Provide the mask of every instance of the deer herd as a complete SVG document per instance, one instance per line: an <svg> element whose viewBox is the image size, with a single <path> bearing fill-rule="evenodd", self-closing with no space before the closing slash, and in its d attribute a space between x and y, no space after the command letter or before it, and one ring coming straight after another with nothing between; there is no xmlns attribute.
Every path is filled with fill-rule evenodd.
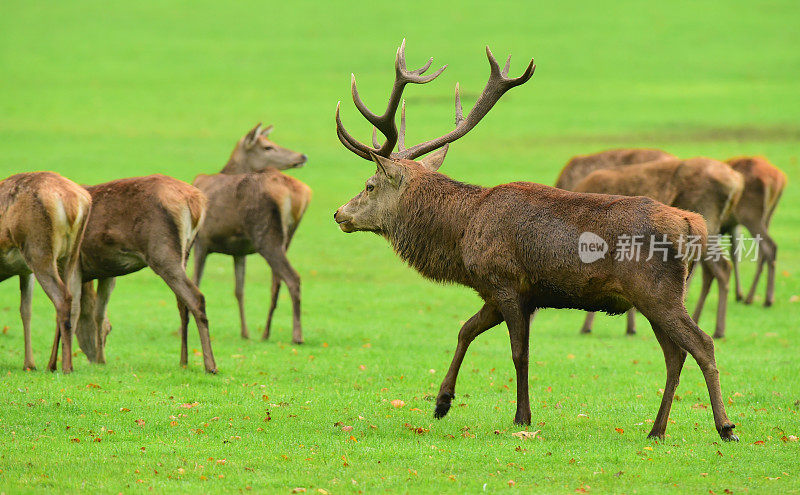
<svg viewBox="0 0 800 495"><path fill-rule="evenodd" d="M406 68L404 40L395 56L395 78L384 113L376 115L361 101L353 75L350 88L355 107L373 127L372 146L360 142L346 130L336 105L336 134L344 147L376 167L362 191L334 212L334 220L343 232L369 231L386 238L400 258L428 279L461 284L476 290L484 304L460 329L453 359L436 398L435 417L445 417L454 398L458 371L473 339L504 321L508 328L517 389L515 424L531 424L528 384L530 322L540 308L572 308L589 312L581 332L590 333L595 312L628 313L627 334L635 333L634 309L647 318L664 353L668 379L650 436L662 439L687 352L698 364L708 388L716 428L722 440L737 440L723 402L712 339L696 325L713 281L719 291L714 338L723 337L731 270L734 274L736 300L752 304L764 264L768 270L764 306L773 305L777 246L768 229L787 177L762 157L738 157L723 162L708 158L683 159L656 149L620 149L573 157L561 172L554 187L528 182L516 182L488 188L462 183L439 172L450 145L473 129L509 89L525 84L535 74L533 59L519 77L509 77L510 56L502 69L487 46L486 52L490 69L488 81L468 115L463 114L459 85L455 89L455 128L442 136L406 148L404 86L432 82L447 66L427 75L433 59L415 71ZM245 260L248 254L261 254L272 271L271 296L262 338L268 338L281 284L286 284L293 305L292 342L302 344L300 276L287 259L287 250L311 199L311 188L282 171L305 165L306 155L281 147L268 138L272 128L257 125L238 141L226 165L218 174L197 176L192 185L164 175L130 178L82 187L53 172L21 173L0 181L0 279L19 276L25 370L35 369L30 334L33 276L56 307L56 328L48 368L55 371L60 343L62 372L72 372L72 332L90 362L105 363L105 344L112 327L106 313L116 278L149 266L175 294L180 319L181 365L186 367L189 314L198 328L206 372L217 373L204 298L200 288L206 258L211 252L232 255L242 338L250 337L244 311ZM695 236L702 254L721 251L720 236L730 235L736 249L740 224L759 242L756 275L745 297L740 284L737 256L693 258L680 248L685 238ZM580 259L578 237L587 232L608 241L624 236L641 238L643 251L662 241L666 255L630 259L613 255L616 248L591 263ZM692 317L684 306L687 285L696 261L702 272L701 293ZM194 249L194 278L187 277L186 268L190 250Z"/></svg>

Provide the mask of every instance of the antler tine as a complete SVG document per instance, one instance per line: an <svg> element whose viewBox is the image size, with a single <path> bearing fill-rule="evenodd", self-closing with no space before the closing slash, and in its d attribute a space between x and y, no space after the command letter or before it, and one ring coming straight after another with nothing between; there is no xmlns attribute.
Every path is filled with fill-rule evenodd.
<svg viewBox="0 0 800 495"><path fill-rule="evenodd" d="M446 65L430 75L422 75L431 65L432 59L421 68L411 71L406 70L405 53L405 38L397 50L395 64L395 79L389 99L386 110L382 115L378 115L369 110L359 95L354 74L351 75L351 91L354 103L361 114L386 137L386 141L379 148L376 143L377 135L373 141L375 148L370 148L358 142L347 134L352 139L348 139L350 145L365 151L369 160L369 151L381 156L389 156L399 140L395 117L405 85L409 83L420 84L425 84L435 79L446 69Z"/></svg>
<svg viewBox="0 0 800 495"><path fill-rule="evenodd" d="M366 159L370 159L370 151L374 151L373 149L359 142L349 134L342 124L340 113L340 106L341 102L337 102L335 117L336 123L337 136L342 144L349 150L359 156Z"/></svg>
<svg viewBox="0 0 800 495"><path fill-rule="evenodd" d="M377 128L373 126L372 139L372 143L374 148L376 149L380 148L381 144L378 140L377 133Z"/></svg>
<svg viewBox="0 0 800 495"><path fill-rule="evenodd" d="M398 151L405 151L405 142L406 120L406 104L405 99L402 100L401 109L400 126L397 145Z"/></svg>
<svg viewBox="0 0 800 495"><path fill-rule="evenodd" d="M490 67L490 76L483 91L468 115L464 119L460 98L460 87L456 87L456 128L449 133L436 139L421 143L396 154L400 158L413 159L439 148L460 138L474 128L499 100L505 92L528 81L533 75L535 68L533 58L521 76L514 78L507 77L510 66L510 57L506 62L506 66L501 70L497 61L487 45L486 52Z"/></svg>
<svg viewBox="0 0 800 495"><path fill-rule="evenodd" d="M463 113L463 109L460 97L460 86L458 81L455 86L455 125L458 126L464 121Z"/></svg>

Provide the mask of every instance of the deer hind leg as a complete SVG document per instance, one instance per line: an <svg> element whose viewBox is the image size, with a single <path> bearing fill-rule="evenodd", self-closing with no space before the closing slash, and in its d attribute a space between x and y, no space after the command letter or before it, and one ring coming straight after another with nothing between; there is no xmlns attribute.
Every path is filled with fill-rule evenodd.
<svg viewBox="0 0 800 495"><path fill-rule="evenodd" d="M512 353L512 358L515 367L517 382L517 406L514 423L521 425L529 425L531 421L531 416L528 385L529 344L530 314L525 314L517 297L499 302L499 308L508 327Z"/></svg>
<svg viewBox="0 0 800 495"><path fill-rule="evenodd" d="M281 285L281 280L273 271L272 275L272 279L270 301L270 305L268 311L267 319L264 332L262 336L263 341L269 338L271 331L271 326L275 310L277 306L278 298Z"/></svg>
<svg viewBox="0 0 800 495"><path fill-rule="evenodd" d="M708 267L704 261L701 265L702 279L701 291L693 315L694 322L699 322L700 317L704 308L705 302L710 291L710 288L714 278L712 271Z"/></svg>
<svg viewBox="0 0 800 495"><path fill-rule="evenodd" d="M69 373L73 371L72 360L72 339L70 318L72 298L65 284L59 275L54 262L51 266L39 267L33 270L37 280L53 304L56 310L57 335L55 339L48 367L49 371L55 371L58 352L57 346L60 340L62 357L62 373Z"/></svg>
<svg viewBox="0 0 800 495"><path fill-rule="evenodd" d="M708 262L708 265L717 284L718 288L718 301L715 330L713 336L715 338L723 338L725 334L727 306L727 302L729 290L729 283L731 271L731 264L724 258L720 257L719 259Z"/></svg>
<svg viewBox="0 0 800 495"><path fill-rule="evenodd" d="M687 353L672 341L664 330L654 325L653 330L664 354L667 376L661 403L652 429L648 436L650 438L664 438L670 411L673 401L676 389L679 383L680 374L686 358Z"/></svg>
<svg viewBox="0 0 800 495"><path fill-rule="evenodd" d="M217 369L211 345L207 318L205 308L205 301L204 297L195 284L188 277L178 257L173 261L154 262L150 263L151 269L163 279L174 293L179 303L179 311L183 320L184 311L181 304L193 315L197 326L203 353L205 370L210 373L216 373ZM187 345L184 337L186 332L182 331L181 364L185 364L183 360ZM185 326L182 320L182 329L188 327L188 316Z"/></svg>
<svg viewBox="0 0 800 495"><path fill-rule="evenodd" d="M732 229L730 233L731 239L730 256L734 278L735 294L736 301L739 302L744 299L740 278L739 267L739 260L737 255L740 251L741 247L741 243L739 241L739 237L741 230L738 225Z"/></svg>
<svg viewBox="0 0 800 495"><path fill-rule="evenodd" d="M594 319L596 314L595 312L587 312L585 320L582 327L580 331L581 334L587 334L591 333Z"/></svg>
<svg viewBox="0 0 800 495"><path fill-rule="evenodd" d="M23 370L36 370L33 354L31 340L30 326L31 314L31 308L33 285L33 274L24 274L19 276L19 282L21 298L20 303L20 314L23 326L24 342L24 361Z"/></svg>
<svg viewBox="0 0 800 495"><path fill-rule="evenodd" d="M446 415L450 408L451 402L454 397L455 386L459 370L469 346L475 338L487 330L497 325L503 321L503 316L497 308L487 303L464 324L459 332L457 348L447 373L441 384L436 403L434 418L441 419Z"/></svg>
<svg viewBox="0 0 800 495"><path fill-rule="evenodd" d="M654 331L661 332L662 336L659 341L665 336L673 343L693 356L702 371L707 387L713 412L716 429L723 440L728 441L739 441L732 431L735 425L728 419L723 402L719 380L719 373L716 365L713 339L703 332L690 317L680 301L669 302L668 297L644 307L638 307L652 323Z"/></svg>
<svg viewBox="0 0 800 495"><path fill-rule="evenodd" d="M268 244L266 248L261 250L262 255L269 264L273 272L273 277L277 276L281 280L286 284L292 300L293 312L293 328L292 339L295 344L303 344L301 321L301 309L300 276L291 265L286 257L285 251L277 244ZM268 337L268 332L264 332Z"/></svg>
<svg viewBox="0 0 800 495"><path fill-rule="evenodd" d="M626 322L626 335L636 335L636 323L635 319L636 311L632 307L626 314L627 321Z"/></svg>
<svg viewBox="0 0 800 495"><path fill-rule="evenodd" d="M235 296L237 300L239 311L241 330L241 339L249 339L249 333L247 328L245 310L244 291L246 267L246 256L237 256L233 256L234 263L235 285Z"/></svg>

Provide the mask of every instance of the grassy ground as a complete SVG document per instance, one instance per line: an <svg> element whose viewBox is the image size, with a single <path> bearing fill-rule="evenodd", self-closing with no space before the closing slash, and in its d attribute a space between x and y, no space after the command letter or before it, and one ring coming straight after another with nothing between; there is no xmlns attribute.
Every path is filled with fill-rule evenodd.
<svg viewBox="0 0 800 495"><path fill-rule="evenodd" d="M797 194L800 93L799 8L795 1L637 2L462 2L456 7L420 2L236 2L38 2L5 0L0 11L0 173L53 169L83 184L158 172L185 179L221 168L235 140L259 120L276 124L275 141L309 154L309 165L291 174L311 185L316 195L289 254L303 278L305 346L291 346L289 300L282 297L272 341L240 341L230 258L211 257L203 284L220 375L206 376L196 351L187 370L178 368L177 316L171 292L148 270L120 279L108 312L114 323L104 367L92 366L79 354L73 375L24 372L16 280L6 281L0 294L0 493L58 490L105 492L289 491L295 487L332 492L680 492L800 492L799 443L780 440L800 433L799 401L800 198ZM432 57L451 66L435 84L408 88L410 142L439 134L452 126L451 86L460 79L466 100L475 99L488 73L482 50L488 42L499 57L513 51L516 71L532 55L539 66L532 82L508 94L481 126L453 148L442 171L459 179L489 185L517 179L551 183L570 155L617 146L658 146L682 156L764 154L788 173L791 182L771 228L780 247L775 307L730 305L728 339L716 343L723 393L742 442L723 445L715 433L702 376L693 361L686 365L665 442L645 441L665 382L662 354L644 319L638 337L625 338L622 319L599 316L593 336L577 335L582 313L546 310L533 323L531 382L535 439L514 438L514 373L504 326L474 342L461 373L454 410L442 422L432 419L433 397L454 350L458 326L480 306L477 297L462 287L433 285L402 264L383 240L367 234L343 235L330 218L333 210L358 192L373 168L338 145L332 124L335 101L348 99L349 72L356 72L363 98L378 109L388 93L394 49L405 35L410 66ZM264 324L269 274L262 260L250 258L247 297L251 331ZM33 332L37 364L45 367L53 330L53 308L37 288ZM342 113L350 129L367 139L368 129L347 100ZM714 299L700 326L713 325Z"/></svg>

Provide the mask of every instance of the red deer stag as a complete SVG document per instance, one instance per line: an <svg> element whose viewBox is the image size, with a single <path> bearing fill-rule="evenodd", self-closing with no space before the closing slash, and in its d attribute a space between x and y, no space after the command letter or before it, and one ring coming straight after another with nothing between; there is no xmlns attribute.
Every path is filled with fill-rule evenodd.
<svg viewBox="0 0 800 495"><path fill-rule="evenodd" d="M74 296L76 303L80 296L80 283L76 272L81 241L91 206L91 199L88 193L75 183L53 172L35 172L14 175L0 181L0 281L15 275L19 277L21 297L20 310L24 336L24 370L35 370L30 331L31 305L34 275L54 305L56 312L56 334L48 367L51 372L56 370L59 340L62 346L62 371L67 374L73 370L72 359L71 316Z"/></svg>
<svg viewBox="0 0 800 495"><path fill-rule="evenodd" d="M242 338L249 338L244 307L245 260L248 254L259 253L268 263L272 271L271 301L262 339L269 337L281 281L287 284L293 304L293 343L302 343L300 292L300 277L288 261L286 252L311 198L311 189L301 181L279 172L286 169L300 167L307 161L306 155L281 147L267 138L273 127L262 128L259 123L237 143L226 165L219 174L197 176L193 184L207 195L209 202L206 219L197 236L194 247L194 282L199 288L206 259L209 253L221 253L234 256L235 294L239 308Z"/></svg>
<svg viewBox="0 0 800 495"><path fill-rule="evenodd" d="M573 188L577 192L582 192L636 196L646 196L668 205L701 214L705 220L708 232L716 237L711 252L702 254L701 263L703 278L701 293L693 317L698 322L712 282L717 281L719 295L714 338L724 338L730 274L730 264L722 255L721 245L716 242L720 233L723 220L728 217L739 200L743 189L743 177L723 163L709 158L693 158L687 160L671 159L598 170L590 174ZM594 314L588 314L581 332L586 333L590 331ZM628 332L633 332L633 313L629 313Z"/></svg>
<svg viewBox="0 0 800 495"><path fill-rule="evenodd" d="M427 278L473 287L484 301L484 306L461 327L454 357L437 396L435 417L440 418L449 412L458 372L469 345L479 334L505 321L509 331L512 355L517 377L516 424L531 424L528 388L529 328L531 315L538 307L575 308L619 314L634 305L649 319L665 355L667 379L661 403L650 437L663 437L673 397L687 352L691 353L702 370L710 396L716 429L724 440L737 440L725 411L714 354L714 341L698 328L683 305L688 259L673 257L636 262L616 261L612 255L586 264L579 257L579 235L588 230L609 241L622 235L665 235L674 241L691 233L706 238L705 224L699 215L669 207L648 198L573 193L538 184L519 182L488 188L460 183L438 172L448 145L474 128L506 91L529 80L534 70L533 60L520 78L507 78L509 63L502 70L487 47L491 72L486 86L466 119L462 115L460 99L456 90L456 129L440 137L393 153L398 137L395 116L405 84L429 82L442 71L423 77L431 62L415 72L405 69L404 43L397 52L395 81L385 113L378 116L367 109L352 83L353 99L360 113L387 138L381 148L373 148L356 140L343 128L337 105L337 135L346 148L362 158L373 160L378 169L366 182L365 189L335 212L334 218L343 232L370 231L385 237L401 258ZM413 160L429 152L435 152L417 161Z"/></svg>
<svg viewBox="0 0 800 495"><path fill-rule="evenodd" d="M144 177L127 178L88 187L93 203L92 213L86 229L81 251L81 273L84 286L81 303L81 312L76 331L80 346L91 362L105 363L104 349L107 335L110 330L106 316L107 305L117 277L138 271L147 266L163 279L175 294L181 318L181 348L180 365L186 366L188 358L187 340L188 312L192 313L198 328L203 353L205 370L211 374L217 371L211 345L203 295L186 274L185 268L189 250L205 214L206 198L202 192L186 183L164 175L153 175ZM97 279L97 293L92 287L91 281Z"/></svg>
<svg viewBox="0 0 800 495"><path fill-rule="evenodd" d="M774 301L775 267L777 250L777 245L768 232L771 219L787 181L786 175L763 157L740 157L727 160L729 166L744 176L744 190L741 198L734 210L732 215L724 224L722 230L736 238L735 231L739 224L747 228L752 236L760 236L759 247L759 258L755 276L747 297L743 297L740 284L737 252L732 256L737 300L743 300L747 304L752 304L761 273L766 263L768 271L766 294L763 306L771 306Z"/></svg>

